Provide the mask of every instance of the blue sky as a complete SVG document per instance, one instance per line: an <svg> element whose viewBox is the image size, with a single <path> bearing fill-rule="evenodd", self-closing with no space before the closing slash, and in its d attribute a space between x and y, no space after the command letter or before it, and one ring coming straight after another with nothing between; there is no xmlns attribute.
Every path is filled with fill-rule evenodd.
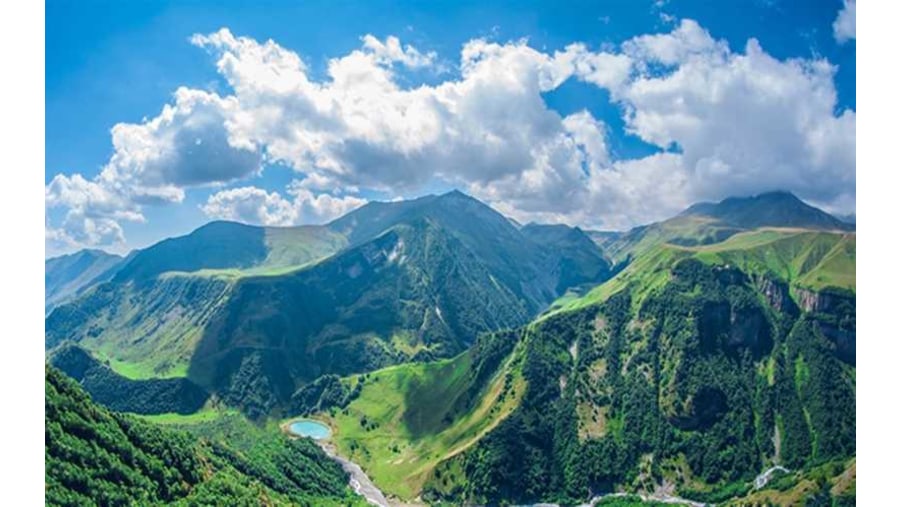
<svg viewBox="0 0 900 507"><path fill-rule="evenodd" d="M599 228L622 228L665 217L689 202L786 187L806 199L836 212L852 212L855 206L855 24L836 26L845 1L746 0L731 2L688 1L532 2L310 2L79 2L48 0L46 7L46 159L48 256L90 245L121 251L187 232L214 217L277 225L323 221L368 199L392 199L460 187L520 220L554 221ZM360 82L328 91L329 117L315 124L299 119L298 98L257 94L263 74L228 75L216 67L225 54L247 63L256 55L243 40L261 46L268 40L302 60L303 80L323 87L334 81L328 62L362 50L399 90L433 89L439 112ZM170 144L184 129L206 142L215 161L200 169L194 155L178 155L170 165L113 146L111 130L115 124L146 125L168 104L185 113L185 123L168 130L124 133L123 141L168 154L191 144ZM425 107L423 124L435 127L435 135L423 140L407 130L355 124L343 100L368 103L362 114ZM533 76L555 75L555 55L580 42L576 65L535 95L516 95L492 65L521 69L511 83L530 83ZM466 78L460 52L475 39L494 46L475 46L479 69ZM628 80L606 77L614 60L594 60L598 53L630 61ZM476 125L500 148L459 136L459 128ZM300 139L322 147L323 157L284 146ZM177 99L173 94L180 88L215 95ZM190 42L193 35L211 35L224 27L229 37ZM273 126L264 115L276 109L286 119ZM399 38L399 53L386 50L390 35ZM452 92L440 91L447 82L461 85ZM364 68L363 80L381 76ZM709 101L696 87L710 86ZM748 49L749 39L757 39L759 51ZM808 125L828 125L811 135ZM483 105L468 114L464 104ZM228 137L223 148L209 144ZM640 39L670 34L668 39Z"/></svg>

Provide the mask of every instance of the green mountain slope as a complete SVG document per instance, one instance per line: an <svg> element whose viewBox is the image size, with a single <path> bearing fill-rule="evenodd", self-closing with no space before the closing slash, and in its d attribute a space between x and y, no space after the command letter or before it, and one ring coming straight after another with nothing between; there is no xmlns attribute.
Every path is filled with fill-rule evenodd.
<svg viewBox="0 0 900 507"><path fill-rule="evenodd" d="M317 418L328 422L335 430L334 442L341 454L360 464L385 493L404 499L416 498L438 464L468 449L505 419L517 405L524 390L521 367L523 349L518 347L520 336L513 331L482 335L473 347L453 359L429 363L405 364L338 380L328 389L307 389L295 395L295 414L316 413Z"/></svg>
<svg viewBox="0 0 900 507"><path fill-rule="evenodd" d="M706 218L682 216L650 229L622 272L581 297L567 299L516 333L518 344L493 379L508 378L514 387L491 410L460 417L453 410L465 379L474 377L468 352L451 361L396 367L315 387L312 404L303 390L295 413L307 413L310 406L335 427L340 450L363 465L382 489L403 499L465 503L583 502L594 494L619 490L647 496L665 485L683 497L705 502L741 504L743 499L765 499L785 505L814 501L853 502L855 478L848 470L855 454L855 232L770 226L747 230ZM775 463L789 467L794 472L755 492L751 487L755 476ZM559 239L572 231L540 226L529 232ZM728 233L698 241L683 240L694 234L727 229ZM405 416L420 410L428 415L424 431L415 432L417 418ZM466 436L458 447L443 443L449 434Z"/></svg>
<svg viewBox="0 0 900 507"><path fill-rule="evenodd" d="M184 376L195 348L207 323L228 298L235 281L218 277L177 275L165 275L153 280L117 281L102 284L74 301L57 307L45 320L45 343L49 350L66 341L76 342L102 359L109 360L115 370L128 377L137 378Z"/></svg>
<svg viewBox="0 0 900 507"><path fill-rule="evenodd" d="M677 261L690 257L711 265L736 266L751 276L767 278L787 286L794 298L800 301L804 292L843 291L855 292L855 255L856 237L854 232L832 232L790 229L758 229L750 231L738 233L719 243L688 247L661 242L646 246L637 257L612 279L594 288L582 298L558 302L551 310L580 308L601 301L627 286L634 286L634 299L639 302L650 291L657 288L670 278L670 269Z"/></svg>
<svg viewBox="0 0 900 507"><path fill-rule="evenodd" d="M258 440L250 449L238 451L223 443L202 439L107 410L95 404L77 384L49 366L45 378L45 500L47 505L250 505L366 505L347 487L347 475L317 447L306 439L291 441L273 436Z"/></svg>
<svg viewBox="0 0 900 507"><path fill-rule="evenodd" d="M750 493L753 477L774 462L804 472L832 462L824 484L833 484L844 469L843 463L855 455L855 365L855 297L851 290L795 291L774 272L747 272L737 265L702 262L688 249L669 247L657 249L654 259L637 258L633 265L646 261L642 270L620 274L579 303L544 317L532 324L525 335L523 373L527 388L517 409L469 450L440 465L425 485L427 498L480 503L553 501L567 502L583 501L594 493L618 489L647 494L663 484L674 484L677 494L694 500L717 503ZM804 261L815 249L805 240L787 265L820 264ZM837 237L817 258L827 260L845 235L832 234ZM806 497L831 495L829 488L819 485L801 494ZM836 263L832 258L825 266L853 264L852 258Z"/></svg>
<svg viewBox="0 0 900 507"><path fill-rule="evenodd" d="M82 250L75 253L45 260L45 313L49 314L56 306L82 293L93 286L111 279L124 258L98 250Z"/></svg>
<svg viewBox="0 0 900 507"><path fill-rule="evenodd" d="M214 395L256 417L284 407L295 390L322 375L361 373L401 362L453 357L467 348L481 332L523 325L573 284L595 284L609 277L609 266L596 245L578 230L568 228L553 234L525 232L486 205L456 192L399 203L375 203L361 208L323 228L263 229L229 223L212 223L185 237L167 240L138 253L109 283L51 313L46 322L46 343L50 349L66 341L76 342L124 376L143 379L184 375Z"/></svg>

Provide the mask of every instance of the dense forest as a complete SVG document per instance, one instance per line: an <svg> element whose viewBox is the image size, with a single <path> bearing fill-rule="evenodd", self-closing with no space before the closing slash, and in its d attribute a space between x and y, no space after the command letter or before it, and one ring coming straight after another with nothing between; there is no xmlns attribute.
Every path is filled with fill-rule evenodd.
<svg viewBox="0 0 900 507"><path fill-rule="evenodd" d="M760 292L761 281L752 279L733 267L711 266L689 258L676 264L666 285L642 300L635 300L627 287L601 304L543 319L526 329L527 352L522 371L529 385L519 408L472 449L438 467L425 490L428 498L481 503L553 501L564 503L578 502L621 485L648 492L665 480L676 485L678 493L690 499L716 503L749 493L754 476L774 463L801 470L844 461L855 455L855 369L837 353L836 339L855 332L855 297L831 298L834 303L807 313L794 305L783 305L778 291ZM827 488L816 494L828 496ZM845 494L840 501L853 501Z"/></svg>
<svg viewBox="0 0 900 507"><path fill-rule="evenodd" d="M45 386L45 461L46 504L55 506L82 505L222 505L245 506L268 505L365 505L364 501L348 488L346 475L338 464L330 459L308 439L292 440L273 434L259 439L246 449L236 450L227 444L144 422L133 416L112 412L94 403L78 385L55 368L47 366Z"/></svg>

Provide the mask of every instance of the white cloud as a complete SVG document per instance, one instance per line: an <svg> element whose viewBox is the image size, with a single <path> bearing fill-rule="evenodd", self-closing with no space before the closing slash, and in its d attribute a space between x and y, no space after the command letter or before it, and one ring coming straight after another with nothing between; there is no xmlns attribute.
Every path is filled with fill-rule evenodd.
<svg viewBox="0 0 900 507"><path fill-rule="evenodd" d="M201 209L209 218L231 220L260 225L273 226L287 226L302 223L324 223L344 214L364 204L366 200L353 196L336 197L325 193L317 194L301 186L299 181L293 181L286 190L292 199L285 198L277 192L268 192L263 189L251 186L235 188L221 191L209 197Z"/></svg>
<svg viewBox="0 0 900 507"><path fill-rule="evenodd" d="M727 44L723 41L716 41L695 21L686 18L671 33L639 36L623 43L623 52L640 64L659 63L666 65L676 65L684 62L695 56L704 56L722 53L727 51Z"/></svg>
<svg viewBox="0 0 900 507"><path fill-rule="evenodd" d="M833 30L835 38L838 42L842 44L852 39L855 40L856 36L856 0L844 0L843 8L839 12L837 17L833 24Z"/></svg>
<svg viewBox="0 0 900 507"><path fill-rule="evenodd" d="M120 221L141 222L145 220L138 207L104 185L84 179L79 173L71 176L56 175L45 188L45 205L48 209L61 208L66 209L61 225L57 228L47 221L45 225L45 246L49 253L88 246L102 246L117 249L123 246L125 240Z"/></svg>
<svg viewBox="0 0 900 507"><path fill-rule="evenodd" d="M593 51L579 42L549 54L532 48L523 40L500 43L475 38L462 46L457 75L434 84L404 86L397 72L434 65L437 55L403 44L395 37L363 36L360 48L328 61L326 76L313 78L300 56L274 42L234 36L228 29L191 38L192 43L211 52L231 91L222 95L182 87L158 117L140 124L118 125L113 129L114 156L96 179L60 176L48 185L48 206L64 206L76 218L105 219L117 221L142 218L141 208L149 203L180 202L187 188L240 181L258 174L263 163L282 163L296 170L297 179L282 193L246 186L218 192L202 207L207 215L266 224L286 224L327 220L365 202L356 196L362 188L392 195L413 195L432 182L459 186L521 220L559 221L591 227L625 227L666 217L694 201L786 188L826 206L846 206L855 196L855 112L836 111L835 68L825 60L775 59L752 38L741 51L734 51L692 20L683 20L668 33L638 36L615 48ZM609 90L612 102L621 109L627 130L664 152L635 160L617 158L609 144L610 127L586 110L564 116L547 106L544 95L571 79Z"/></svg>
<svg viewBox="0 0 900 507"><path fill-rule="evenodd" d="M229 131L229 120L240 106L234 97L222 98L215 94L181 87L174 93L174 105L165 105L160 115L140 124L116 124L111 131L114 153L101 178L103 182L114 180L119 184L129 184L139 188L138 195L145 194L167 200L179 201L184 197L181 188L233 181L259 172L261 159L255 145L232 137Z"/></svg>
<svg viewBox="0 0 900 507"><path fill-rule="evenodd" d="M368 200L351 195L335 196L325 193L316 193L300 185L295 181L290 184L287 191L293 198L293 203L297 211L300 223L325 223L341 216L365 204Z"/></svg>
<svg viewBox="0 0 900 507"><path fill-rule="evenodd" d="M663 56L675 69L662 75L644 74L636 78L616 96L625 107L627 128L647 142L663 148L676 144L683 151L683 162L689 176L688 197L692 199L714 199L775 189L790 189L809 199L829 202L849 190L855 190L855 113L847 110L836 115L837 99L833 79L836 68L823 60L778 60L766 53L755 39L748 41L744 53L733 53L724 44L704 42L706 36L694 33L685 46L704 49L697 51L664 49L650 52L649 59ZM687 21L675 31L683 31ZM668 39L675 47L683 45Z"/></svg>
<svg viewBox="0 0 900 507"><path fill-rule="evenodd" d="M229 132L229 116L234 114L237 104L234 97L222 98L215 94L181 87L173 95L174 103L165 105L158 116L138 124L119 123L111 129L113 155L97 176L89 180L77 173L70 176L57 174L45 188L45 203L48 208L67 208L65 218L60 228L47 227L48 248L120 245L125 240L120 221L141 222L145 220L142 209L146 205L182 202L186 188L227 183L258 173L262 158L255 145L232 138Z"/></svg>
<svg viewBox="0 0 900 507"><path fill-rule="evenodd" d="M297 217L297 211L291 202L283 198L276 192L269 193L262 189L250 186L252 187L242 187L221 191L209 197L207 203L201 206L202 211L211 218L238 221L247 223L271 226L280 226L293 224Z"/></svg>
<svg viewBox="0 0 900 507"><path fill-rule="evenodd" d="M436 58L436 53L430 52L424 54L420 53L417 49L411 46L401 46L399 39L395 36L388 36L383 43L369 33L362 38L364 48L370 50L379 62L384 63L388 63L399 62L411 68L427 67L433 64Z"/></svg>
<svg viewBox="0 0 900 507"><path fill-rule="evenodd" d="M578 79L595 85L602 88L616 90L627 81L632 71L633 60L624 54L614 54L606 52L590 52L583 44L574 44L567 47L564 52L556 54L556 60L560 62L569 62L572 66L571 70Z"/></svg>

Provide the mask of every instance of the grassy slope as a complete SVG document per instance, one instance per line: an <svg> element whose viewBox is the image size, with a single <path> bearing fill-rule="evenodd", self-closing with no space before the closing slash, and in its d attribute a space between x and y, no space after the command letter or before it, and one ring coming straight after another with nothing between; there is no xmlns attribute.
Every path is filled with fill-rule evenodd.
<svg viewBox="0 0 900 507"><path fill-rule="evenodd" d="M166 271L161 277L186 276L208 277L229 281L256 276L278 276L288 274L312 265L338 251L347 245L347 239L342 235L331 231L323 227L306 226L281 228L265 228L264 241L267 254L263 261L251 267L237 268L202 269L194 271Z"/></svg>
<svg viewBox="0 0 900 507"><path fill-rule="evenodd" d="M248 268L206 269L191 272L169 271L160 275L158 281L152 284L119 283L87 296L94 299L95 312L76 316L74 320L85 323L80 329L98 329L102 332L81 339L81 343L119 374L132 379L186 377L192 352L214 312L227 300L236 281L255 276L276 276L288 274L313 264L346 244L346 238L323 227L265 228L265 241L268 255L260 265Z"/></svg>
<svg viewBox="0 0 900 507"><path fill-rule="evenodd" d="M652 248L670 241L675 241L681 244L706 244L716 242L741 230L722 223L713 218L700 216L677 216L663 222L649 225L642 229L636 229L622 235L604 245L604 252L617 263L627 259L639 257Z"/></svg>
<svg viewBox="0 0 900 507"><path fill-rule="evenodd" d="M227 300L233 284L222 280L197 277L167 277L153 283L110 283L97 288L74 303L57 308L47 319L47 344L52 347L65 340L75 340L102 360L108 360L111 367L119 374L134 379L178 377L185 375L196 343L202 335L203 329L216 310Z"/></svg>
<svg viewBox="0 0 900 507"><path fill-rule="evenodd" d="M649 292L665 283L669 275L669 268L678 260L692 256L711 264L732 264L749 273L773 275L789 283L792 287L819 290L829 287L838 287L855 291L855 233L843 233L768 228L736 234L718 244L689 247L668 244L658 238L646 238L635 248L642 253L618 275L579 298L565 298L554 303L547 315L562 311L576 310L602 301L630 284L639 289L633 301L636 306Z"/></svg>
<svg viewBox="0 0 900 507"><path fill-rule="evenodd" d="M722 243L696 249L698 259L715 264L731 263L750 273L772 273L797 287L819 290L829 287L838 287L855 291L855 259L856 233L834 233L784 229L765 229L757 231L739 234Z"/></svg>
<svg viewBox="0 0 900 507"><path fill-rule="evenodd" d="M342 235L323 227L309 226L286 228L266 228L265 241L268 253L262 266L272 268L285 268L294 267L317 261L334 253L347 245L347 239Z"/></svg>
<svg viewBox="0 0 900 507"><path fill-rule="evenodd" d="M472 445L512 412L524 390L524 381L515 363L522 351L518 347L492 378L472 408L449 422L445 417L471 385L467 376L471 365L471 353L463 353L454 359L422 364L404 364L370 373L358 398L342 411L317 416L329 423L334 430L333 439L341 454L360 464L370 477L385 493L404 499L415 498L437 463L454 456ZM511 374L509 395L505 395L507 371ZM360 422L364 415L371 429L364 428ZM359 381L357 376L347 380L352 383Z"/></svg>
<svg viewBox="0 0 900 507"><path fill-rule="evenodd" d="M152 423L167 425L181 426L188 425L188 426L212 422L224 417L233 416L240 416L237 410L222 408L217 408L206 405L197 412L190 414L166 413L148 415L142 414L131 414Z"/></svg>

